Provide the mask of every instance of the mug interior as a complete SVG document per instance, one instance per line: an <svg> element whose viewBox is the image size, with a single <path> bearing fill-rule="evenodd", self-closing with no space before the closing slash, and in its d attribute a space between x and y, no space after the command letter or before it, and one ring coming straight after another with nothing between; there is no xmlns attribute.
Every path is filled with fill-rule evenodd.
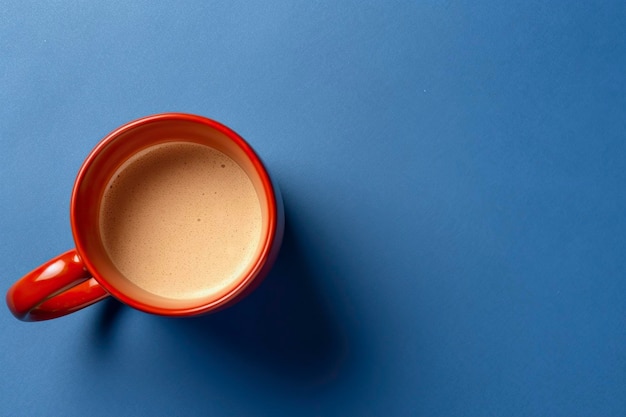
<svg viewBox="0 0 626 417"><path fill-rule="evenodd" d="M276 204L270 179L259 158L245 141L230 129L214 121L197 116L178 114L169 114L148 117L128 124L111 133L92 151L79 172L72 195L71 210L72 228L78 251L89 270L103 287L115 297L132 306L151 313L173 315L193 314L218 308L243 292L262 268L271 247L271 242L276 226ZM252 259L239 277L230 284L214 293L199 297L181 299L154 294L136 285L118 270L105 249L100 229L99 217L102 199L107 186L115 173L129 158L148 148L169 142L188 142L208 146L227 155L240 166L250 179L257 194L261 211L261 238Z"/></svg>

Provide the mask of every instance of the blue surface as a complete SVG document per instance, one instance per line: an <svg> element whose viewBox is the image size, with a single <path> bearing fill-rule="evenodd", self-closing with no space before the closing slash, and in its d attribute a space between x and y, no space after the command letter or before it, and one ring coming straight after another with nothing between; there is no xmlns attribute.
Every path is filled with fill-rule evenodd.
<svg viewBox="0 0 626 417"><path fill-rule="evenodd" d="M280 183L285 198L288 224L285 246L274 272L257 292L233 309L199 319L175 320L146 315L111 300L54 322L20 323L5 310L0 316L0 415L5 416L527 416L624 416L626 412L626 7L623 1L588 2L548 1L470 2L449 0L428 2L178 2L174 7L147 1L91 3L60 1L34 7L31 2L5 1L0 11L0 285L3 294L17 278L49 258L73 246L68 218L71 186L84 157L107 132L132 119L157 112L180 111L209 116L234 128L258 150Z"/></svg>

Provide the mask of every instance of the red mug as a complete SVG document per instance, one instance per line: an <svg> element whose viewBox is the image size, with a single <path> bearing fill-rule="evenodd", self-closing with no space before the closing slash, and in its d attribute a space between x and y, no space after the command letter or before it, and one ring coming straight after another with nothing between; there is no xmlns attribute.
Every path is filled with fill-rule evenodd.
<svg viewBox="0 0 626 417"><path fill-rule="evenodd" d="M104 138L90 153L78 173L71 197L70 213L71 227L76 247L47 262L24 276L9 289L6 299L9 309L19 319L25 321L40 321L59 317L74 312L111 296L136 309L157 315L183 317L205 314L232 305L251 292L268 273L279 251L284 228L284 210L280 193L257 154L237 133L222 124L201 116L176 113L167 113L150 116L133 121L115 130ZM114 185L121 169L131 170L129 162L148 152L159 149L162 155L173 155L172 151L164 146L181 146L194 146L203 145L224 161L234 161L232 169L239 170L249 179L250 189L258 199L258 225L246 256L228 278L215 287L208 287L204 293L185 293L167 294L167 284L159 291L143 285L143 281L126 276L103 237L108 233L102 225L105 190ZM184 253L180 256L203 257L214 263L211 253L202 253ZM189 278L186 272L172 278L184 290L184 280ZM229 246L229 238L216 233L221 245ZM159 163L154 165L167 174L170 164ZM132 234L134 229L120 227L121 233ZM134 257L122 247L121 256ZM147 254L153 258L140 258L160 260L161 255ZM226 190L239 201L230 185ZM249 221L239 218L237 223L245 226ZM222 223L229 214L228 210L220 216ZM190 154L196 164L198 151ZM181 162L172 157L178 170ZM154 224L150 228L156 230L162 225ZM130 241L138 241L137 236L130 236ZM225 248L232 258L233 249ZM206 213L209 220L215 222L210 213ZM141 278L149 283L151 276ZM146 267L155 266L147 262Z"/></svg>

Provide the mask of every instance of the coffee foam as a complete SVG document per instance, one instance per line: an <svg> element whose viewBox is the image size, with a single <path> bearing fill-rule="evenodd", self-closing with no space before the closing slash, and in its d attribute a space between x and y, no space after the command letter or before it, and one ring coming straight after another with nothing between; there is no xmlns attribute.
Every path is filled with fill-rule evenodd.
<svg viewBox="0 0 626 417"><path fill-rule="evenodd" d="M186 299L210 296L232 284L249 268L260 245L262 225L261 207L253 184L243 169L225 154L207 146L183 142L171 142L151 147L132 157L115 173L107 186L100 208L100 231L104 246L112 262L124 277L139 287L153 294L174 299Z"/></svg>

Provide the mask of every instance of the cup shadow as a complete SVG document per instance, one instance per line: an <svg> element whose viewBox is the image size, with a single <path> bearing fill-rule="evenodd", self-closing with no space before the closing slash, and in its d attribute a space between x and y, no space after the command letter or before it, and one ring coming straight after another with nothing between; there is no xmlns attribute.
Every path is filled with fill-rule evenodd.
<svg viewBox="0 0 626 417"><path fill-rule="evenodd" d="M335 378L345 363L347 351L347 343L336 315L318 287L305 254L290 225L286 223L282 247L273 269L262 284L254 292L234 306L213 314L196 318L180 320L172 319L170 324L180 330L191 343L221 345L241 359L254 363L279 376L302 382L320 382Z"/></svg>
<svg viewBox="0 0 626 417"><path fill-rule="evenodd" d="M345 371L348 353L348 344L338 316L320 288L307 257L290 224L286 222L282 246L277 259L270 273L255 291L235 305L219 312L194 318L157 318L176 337L199 349L219 347L233 355L239 360L259 366L267 372L294 382L307 383L321 383L336 378L340 372ZM94 335L99 346L108 345L114 331L126 306L114 299L103 301Z"/></svg>
<svg viewBox="0 0 626 417"><path fill-rule="evenodd" d="M97 306L99 310L96 322L91 331L93 340L96 342L94 345L99 353L107 352L115 337L115 328L119 326L120 321L124 311L127 310L126 306L112 297L109 297L104 300L99 302Z"/></svg>

